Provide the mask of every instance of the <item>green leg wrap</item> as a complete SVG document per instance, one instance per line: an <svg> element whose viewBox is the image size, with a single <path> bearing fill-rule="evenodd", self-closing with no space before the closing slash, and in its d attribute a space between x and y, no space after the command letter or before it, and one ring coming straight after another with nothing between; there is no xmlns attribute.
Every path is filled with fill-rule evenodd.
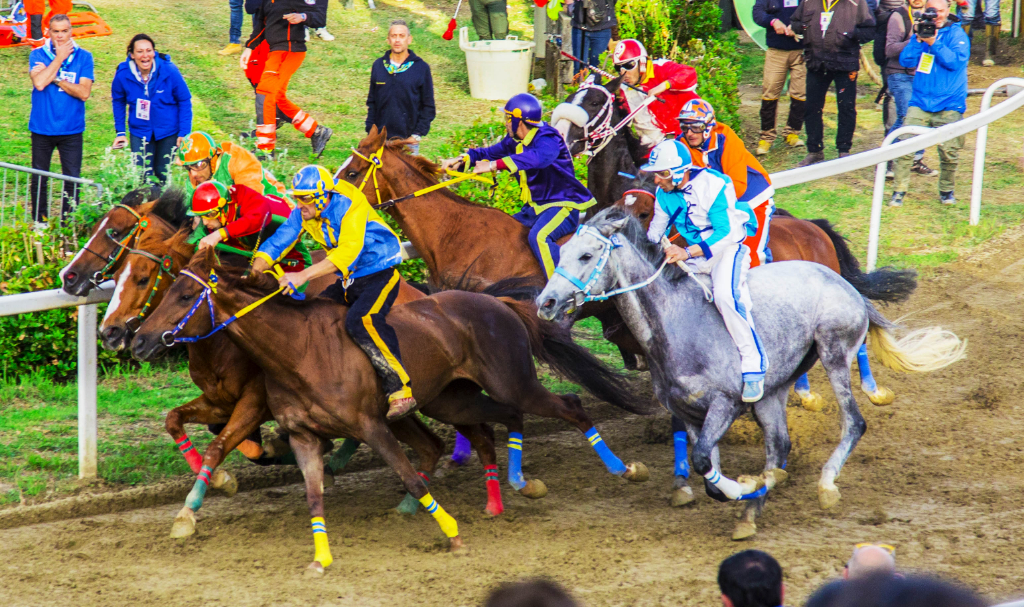
<svg viewBox="0 0 1024 607"><path fill-rule="evenodd" d="M400 513L408 515L415 515L418 511L420 507L419 501L407 492L401 503L397 507L397 509Z"/></svg>
<svg viewBox="0 0 1024 607"><path fill-rule="evenodd" d="M343 439L341 446L334 451L331 456L328 463L328 468L335 474L343 470L360 445L358 441L351 439Z"/></svg>

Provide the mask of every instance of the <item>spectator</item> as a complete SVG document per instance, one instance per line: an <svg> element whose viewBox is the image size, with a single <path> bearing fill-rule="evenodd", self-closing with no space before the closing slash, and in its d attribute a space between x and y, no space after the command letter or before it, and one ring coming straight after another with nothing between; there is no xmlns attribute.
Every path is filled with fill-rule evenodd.
<svg viewBox="0 0 1024 607"><path fill-rule="evenodd" d="M365 125L367 132L375 125L379 129L386 128L388 136L408 140L412 153L418 153L420 140L429 133L431 123L436 115L431 71L428 64L408 48L413 39L405 20L393 20L388 31L388 43L391 47L380 60L374 62L371 71L370 88L367 100L368 112Z"/></svg>
<svg viewBox="0 0 1024 607"><path fill-rule="evenodd" d="M803 36L805 60L807 68L805 120L806 124L808 153L798 166L806 166L823 161L823 123L822 114L826 95L831 85L835 83L838 108L838 122L836 145L840 158L849 155L856 123L856 80L860 65L860 45L873 39L875 22L872 9L866 0L825 0L802 2L793 14L790 31Z"/></svg>
<svg viewBox="0 0 1024 607"><path fill-rule="evenodd" d="M905 0L881 0L877 17L879 24L886 23L886 32L884 46L884 55L887 61L883 67L883 78L894 102L896 113L895 119L886 131L886 135L903 126L909 106L912 93L912 87L916 66L907 68L902 66L899 61L899 56L912 36L912 18L908 9L919 12L925 7L925 0L910 0L909 9ZM935 176L939 173L923 163L924 150L919 150L914 156L911 172L927 176ZM891 161L888 166L887 177L894 177Z"/></svg>
<svg viewBox="0 0 1024 607"><path fill-rule="evenodd" d="M60 14L68 15L73 9L71 0L50 0L50 11L44 16L45 0L25 0L23 5L29 21L29 37L28 41L32 49L36 49L42 46L48 32L44 31L43 23L48 23L53 16Z"/></svg>
<svg viewBox="0 0 1024 607"><path fill-rule="evenodd" d="M599 66L602 52L610 52L614 50L612 43L613 35L618 26L615 12L616 8L616 0L574 0L566 3L566 11L572 15L572 52L576 57L593 66ZM575 62L574 72L580 72L584 66Z"/></svg>
<svg viewBox="0 0 1024 607"><path fill-rule="evenodd" d="M949 15L947 0L927 0L926 10L934 8L937 14L935 25L938 29L930 38L922 39L915 33L900 54L900 64L905 67L916 66L906 124L930 127L939 127L961 120L966 109L967 85L967 67L970 54L970 43L965 32L956 25L957 17ZM959 151L964 142L964 135L938 145L940 160L939 195L941 204L955 205L954 188ZM910 170L907 156L895 160L895 184L890 206L901 206L910 182Z"/></svg>
<svg viewBox="0 0 1024 607"><path fill-rule="evenodd" d="M244 0L228 0L230 13L229 32L229 44L219 51L218 54L224 56L240 53L242 49L240 40L242 29Z"/></svg>
<svg viewBox="0 0 1024 607"><path fill-rule="evenodd" d="M191 94L177 67L172 63L168 55L156 52L154 42L147 34L136 34L127 46L127 59L118 66L111 87L113 113L116 135L112 147L116 149L123 148L128 142L125 129L125 115L127 110L130 135L130 148L136 164L144 170L144 178L155 176L160 185L166 183L167 169L174 150L191 131L192 121Z"/></svg>
<svg viewBox="0 0 1024 607"><path fill-rule="evenodd" d="M49 22L50 40L29 54L30 77L33 85L29 126L32 143L32 168L49 172L53 150L57 149L60 155L62 174L71 177L80 177L85 123L85 101L90 97L94 74L93 54L78 45L73 39L71 21L64 13L52 17ZM33 218L38 228L47 221L49 212L48 178L33 175L31 179ZM77 184L64 181L62 200L62 217L72 210L71 201L77 202Z"/></svg>
<svg viewBox="0 0 1024 607"><path fill-rule="evenodd" d="M473 26L480 40L502 40L507 37L509 29L507 11L507 0L469 0Z"/></svg>
<svg viewBox="0 0 1024 607"><path fill-rule="evenodd" d="M783 605L785 590L781 566L773 557L764 552L756 550L745 550L723 560L719 567L718 582L724 607L779 607Z"/></svg>
<svg viewBox="0 0 1024 607"><path fill-rule="evenodd" d="M971 40L971 28L975 18L977 7L980 3L984 16L986 36L986 50L982 65L986 67L991 67L995 65L995 57L997 53L998 40L1001 27L1000 4L999 0L958 0L958 7L959 17L965 30Z"/></svg>
<svg viewBox="0 0 1024 607"><path fill-rule="evenodd" d="M986 607L986 602L974 593L942 581L920 576L898 576L880 575L833 582L824 586L814 593L804 607Z"/></svg>
<svg viewBox="0 0 1024 607"><path fill-rule="evenodd" d="M789 88L790 103L788 119L782 135L786 143L791 148L803 145L799 138L799 134L803 127L805 99L806 71L802 43L792 36L789 27L791 19L801 0L755 0L752 16L756 24L766 29L766 42L768 46L764 62L762 95L760 115L761 119L761 135L756 152L758 156L766 155L777 136L776 126L777 106L786 78L790 77Z"/></svg>
<svg viewBox="0 0 1024 607"><path fill-rule="evenodd" d="M843 572L843 579L855 579L868 577L874 575L890 575L895 574L895 549L892 545L863 543L856 546Z"/></svg>
<svg viewBox="0 0 1024 607"><path fill-rule="evenodd" d="M541 579L504 584L492 591L484 603L484 607L576 607L577 603L561 586L554 582Z"/></svg>

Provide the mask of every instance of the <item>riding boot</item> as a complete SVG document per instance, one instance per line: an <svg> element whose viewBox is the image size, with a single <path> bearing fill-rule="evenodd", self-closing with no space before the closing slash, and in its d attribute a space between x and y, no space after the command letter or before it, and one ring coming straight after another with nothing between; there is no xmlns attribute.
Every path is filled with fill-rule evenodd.
<svg viewBox="0 0 1024 607"><path fill-rule="evenodd" d="M991 67L995 65L995 57L997 53L997 48L1000 29L1001 25L986 25L986 53L982 65L986 67Z"/></svg>

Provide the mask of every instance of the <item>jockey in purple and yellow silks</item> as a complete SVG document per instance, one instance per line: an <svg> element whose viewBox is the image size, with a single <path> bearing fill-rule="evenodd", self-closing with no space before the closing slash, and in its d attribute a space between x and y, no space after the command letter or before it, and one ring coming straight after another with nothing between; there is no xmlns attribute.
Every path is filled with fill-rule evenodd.
<svg viewBox="0 0 1024 607"><path fill-rule="evenodd" d="M471 149L462 157L445 160L442 165L446 170L461 162L478 174L494 170L505 170L518 175L524 206L514 217L530 230L528 243L548 278L552 275L559 260L558 239L574 232L579 224L580 212L595 204L595 199L589 190L576 178L571 155L560 133L549 125L541 121L542 109L540 102L530 94L522 93L511 98L505 106L507 136L497 144L486 148Z"/></svg>
<svg viewBox="0 0 1024 607"><path fill-rule="evenodd" d="M254 271L265 271L285 256L299 241L305 231L328 252L326 259L295 273L287 273L279 278L280 286L290 290L315 278L334 272L341 278L321 294L349 307L344 326L351 338L367 355L380 378L389 402L388 420L397 419L411 412L417 406L410 387L410 379L402 364L397 336L385 318L398 296L400 277L396 268L402 261L400 241L356 187L344 181L336 183L327 169L312 164L301 169L293 179L291 193L298 206L271 237L259 247L254 265Z"/></svg>

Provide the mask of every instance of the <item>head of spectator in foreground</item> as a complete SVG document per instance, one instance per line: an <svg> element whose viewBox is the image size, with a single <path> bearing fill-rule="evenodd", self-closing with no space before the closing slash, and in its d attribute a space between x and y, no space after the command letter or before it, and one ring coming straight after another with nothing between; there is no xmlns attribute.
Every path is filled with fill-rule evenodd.
<svg viewBox="0 0 1024 607"><path fill-rule="evenodd" d="M725 559L720 565L718 576L718 582L724 607L780 607L784 600L784 588L781 565L767 553L756 550L747 550L735 554Z"/></svg>
<svg viewBox="0 0 1024 607"><path fill-rule="evenodd" d="M388 43L391 49L392 57L396 58L404 56L408 49L412 41L412 36L408 25L406 21L401 19L396 19L391 22L388 32Z"/></svg>
<svg viewBox="0 0 1024 607"><path fill-rule="evenodd" d="M949 3L945 0L928 0L924 9L933 8L936 10L937 16L935 22L937 28L941 28L945 26L949 15Z"/></svg>
<svg viewBox="0 0 1024 607"><path fill-rule="evenodd" d="M970 590L939 580L922 576L896 576L883 574L847 580L841 580L830 583L816 591L806 603L804 607L985 607L987 602Z"/></svg>
<svg viewBox="0 0 1024 607"><path fill-rule="evenodd" d="M844 579L853 579L866 577L872 575L892 575L896 572L895 555L895 547L884 544L861 543L856 546L843 572Z"/></svg>
<svg viewBox="0 0 1024 607"><path fill-rule="evenodd" d="M69 42L73 38L72 25L70 19L66 14L58 14L51 17L48 24L49 30L49 35L54 49Z"/></svg>
<svg viewBox="0 0 1024 607"><path fill-rule="evenodd" d="M143 33L135 35L128 44L127 49L127 55L135 64L141 74L146 75L151 71L156 57L155 43L149 35Z"/></svg>
<svg viewBox="0 0 1024 607"><path fill-rule="evenodd" d="M503 584L492 591L484 603L484 607L578 607L576 601L558 584L552 581L543 579L537 579Z"/></svg>

